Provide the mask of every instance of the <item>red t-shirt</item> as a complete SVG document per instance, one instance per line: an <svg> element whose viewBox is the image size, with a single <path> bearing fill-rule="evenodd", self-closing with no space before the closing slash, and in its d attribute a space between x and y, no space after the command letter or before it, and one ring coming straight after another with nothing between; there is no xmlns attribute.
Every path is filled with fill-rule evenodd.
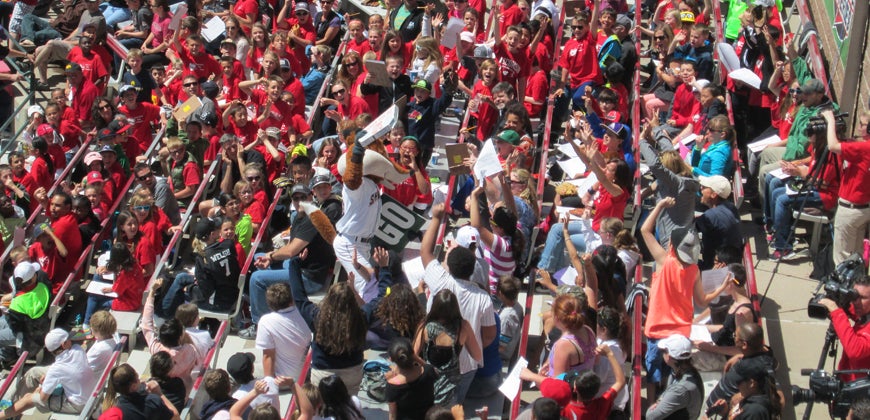
<svg viewBox="0 0 870 420"><path fill-rule="evenodd" d="M354 39L349 39L347 43L346 52L351 51L356 51L361 58L366 53L372 50L371 46L368 40L364 38L361 42L358 42Z"/></svg>
<svg viewBox="0 0 870 420"><path fill-rule="evenodd" d="M258 224L263 222L265 217L266 209L262 202L258 200L255 200L244 209L243 213L251 216L252 222Z"/></svg>
<svg viewBox="0 0 870 420"><path fill-rule="evenodd" d="M42 247L42 242L37 241L32 244L28 250L28 255L31 261L39 263L42 271L46 273L52 284L52 294L57 294L66 278L60 276L68 276L68 272L64 273L56 268L61 258L56 249L52 248L49 252Z"/></svg>
<svg viewBox="0 0 870 420"><path fill-rule="evenodd" d="M302 115L294 114L289 122L288 129L288 134L295 134L299 136L311 130L309 125Z"/></svg>
<svg viewBox="0 0 870 420"><path fill-rule="evenodd" d="M147 240L156 254L161 254L164 252L163 235L172 225L169 219L161 209L157 208L153 217L151 217L140 224L140 231L143 235L143 240Z"/></svg>
<svg viewBox="0 0 870 420"><path fill-rule="evenodd" d="M42 156L38 156L33 162L30 169L29 174L22 183L28 188L28 192L32 195L35 190L41 187L46 189L47 192L55 182L54 174L50 172L46 158ZM29 176L30 180L26 180ZM30 201L34 202L37 200L32 200Z"/></svg>
<svg viewBox="0 0 870 420"><path fill-rule="evenodd" d="M344 118L352 120L358 116L364 113L370 113L368 105L364 100L359 98L355 96L349 96L350 103L346 108L343 104L339 104L338 111Z"/></svg>
<svg viewBox="0 0 870 420"><path fill-rule="evenodd" d="M99 79L107 76L108 74L105 63L101 57L92 51L86 56L79 46L74 46L67 55L67 60L76 63L80 65L84 76L93 83L96 83Z"/></svg>
<svg viewBox="0 0 870 420"><path fill-rule="evenodd" d="M684 127L693 121L693 116L701 112L701 105L695 96L690 85L683 83L678 86L675 92L673 100L672 116L671 117L675 122L675 127Z"/></svg>
<svg viewBox="0 0 870 420"><path fill-rule="evenodd" d="M82 239L78 224L73 214L69 213L53 221L51 226L59 240L63 243L67 251L67 258L59 258L55 267L58 275L65 277L71 272L82 252ZM65 280L62 277L60 281Z"/></svg>
<svg viewBox="0 0 870 420"><path fill-rule="evenodd" d="M244 79L235 77L235 75L228 76L225 74L222 76L223 84L221 92L226 102L229 103L236 99L243 100L247 100L247 95L239 87L239 82Z"/></svg>
<svg viewBox="0 0 870 420"><path fill-rule="evenodd" d="M491 134L498 117L497 110L488 102L479 99L481 97L492 97L491 87L486 86L482 80L478 80L475 84L472 90L471 98L478 98L478 109L476 116L478 120L477 135L478 139L482 141L486 140Z"/></svg>
<svg viewBox="0 0 870 420"><path fill-rule="evenodd" d="M91 109L99 94L99 89L89 80L85 78L79 87L72 87L70 94L72 98L71 103L71 108L73 109L76 119L83 122L91 122Z"/></svg>
<svg viewBox="0 0 870 420"><path fill-rule="evenodd" d="M498 43L494 49L495 57L499 67L499 80L505 82L509 83L515 87L517 86L517 80L528 77L530 73L530 64L528 60L528 56L525 51L520 50L515 53L511 53L508 48L504 43Z"/></svg>
<svg viewBox="0 0 870 420"><path fill-rule="evenodd" d="M613 405L613 402L618 394L610 387L602 396L586 402L579 402L571 401L562 411L562 416L569 419L586 420L603 420L607 419Z"/></svg>
<svg viewBox="0 0 870 420"><path fill-rule="evenodd" d="M187 76L192 74L200 80L207 79L213 75L219 77L222 73L222 69L219 63L210 55L203 51L198 55L194 56L186 48L182 48L182 51L179 51L179 56L183 63L183 75Z"/></svg>
<svg viewBox="0 0 870 420"><path fill-rule="evenodd" d="M201 169L195 161L188 160L183 164L182 173L184 187L190 187L188 186L198 187L202 180L201 176ZM173 167L177 164L173 161ZM173 192L176 192L174 188L173 186Z"/></svg>
<svg viewBox="0 0 870 420"><path fill-rule="evenodd" d="M498 18L499 20L500 37L504 37L509 26L516 25L522 22L525 18L523 11L519 9L518 5L515 3L510 6L506 7L502 4ZM482 17L479 21L483 21Z"/></svg>
<svg viewBox="0 0 870 420"><path fill-rule="evenodd" d="M592 227L596 232L599 230L601 221L605 218L613 217L623 221L624 215L624 211L629 198L629 193L623 190L621 195L614 197L603 185L599 185L599 192L594 201L594 205L595 213L592 222Z"/></svg>
<svg viewBox="0 0 870 420"><path fill-rule="evenodd" d="M570 78L570 86L574 89L587 82L592 82L599 85L604 79L597 61L597 55L594 48L592 35L588 33L586 37L579 40L572 37L566 44L558 65L563 68L568 69Z"/></svg>
<svg viewBox="0 0 870 420"><path fill-rule="evenodd" d="M870 203L870 188L867 187L870 182L870 141L862 141L860 142L845 142L841 143L841 151L840 155L843 160L848 162L848 166L844 169L841 178L842 182L839 190L839 194L841 198L854 204L861 205Z"/></svg>
<svg viewBox="0 0 870 420"><path fill-rule="evenodd" d="M292 107L282 100L280 100L271 104L267 118L259 124L260 128L265 129L269 127L278 127L282 132L286 132L285 119L289 119L293 112ZM267 102L268 94L261 90L253 90L250 96L252 102L257 105L257 114L261 115L263 105Z"/></svg>
<svg viewBox="0 0 870 420"><path fill-rule="evenodd" d="M131 110L125 104L118 108L119 112L127 116L129 123L133 125L131 134L139 143L140 150L147 150L152 141L152 133L151 124L157 124L160 120L160 107L147 102L141 102L135 109Z"/></svg>
<svg viewBox="0 0 870 420"><path fill-rule="evenodd" d="M288 29L290 33L298 31L297 36L310 42L313 44L316 40L316 30L310 20L305 25L300 25L297 18L293 17L287 19L282 23L276 21L276 26L278 26L282 29ZM310 69L311 63L309 57L305 54L305 45L297 45L295 42L291 41L296 56L299 61L302 73L299 76L306 74Z"/></svg>
<svg viewBox="0 0 870 420"><path fill-rule="evenodd" d="M234 121L230 120L230 126L228 132L231 133L237 137L242 145L245 146L253 142L257 139L258 128L255 123L248 121L244 127L240 127L236 125Z"/></svg>
<svg viewBox="0 0 870 420"><path fill-rule="evenodd" d="M233 14L244 17L246 20L250 16L254 16L254 21L256 22L257 15L259 10L258 5L256 0L239 0L233 8ZM248 38L252 37L251 36L251 27L244 25L240 25L242 29Z"/></svg>
<svg viewBox="0 0 870 420"><path fill-rule="evenodd" d="M121 270L117 275L115 280L112 285L113 292L117 293L118 297L112 300L111 306L113 310L120 311L138 311L142 303L142 297L148 281L143 274L140 264L137 262L127 269Z"/></svg>
<svg viewBox="0 0 870 420"><path fill-rule="evenodd" d="M304 87L298 78L294 77L290 82L286 82L284 90L285 91L292 93L295 102L291 108L294 115L305 115L305 96Z"/></svg>
<svg viewBox="0 0 870 420"><path fill-rule="evenodd" d="M549 49L547 45L545 45L543 41L542 41L537 44L535 51L531 55L537 58L539 66L545 73L549 73L553 67L553 58ZM530 56L529 63L533 62L532 61Z"/></svg>
<svg viewBox="0 0 870 420"><path fill-rule="evenodd" d="M419 193L416 176L409 176L401 183L395 185L395 189L384 189L385 194L395 199L404 205L409 207L415 203L428 203L432 201L432 196L431 191L426 195ZM421 168L422 175L428 179L428 173Z"/></svg>
<svg viewBox="0 0 870 420"><path fill-rule="evenodd" d="M378 110L379 94L377 93L372 94L362 95L362 99L366 102L370 110ZM364 80L368 73L366 70L359 75L354 83L354 95L357 91L356 89Z"/></svg>
<svg viewBox="0 0 870 420"><path fill-rule="evenodd" d="M526 96L532 97L536 101L546 103L546 98L549 91L549 83L547 80L546 73L541 69L540 69L528 79L526 90ZM534 117L540 115L543 105L538 105L527 102L524 101L524 106L529 113L530 117Z"/></svg>

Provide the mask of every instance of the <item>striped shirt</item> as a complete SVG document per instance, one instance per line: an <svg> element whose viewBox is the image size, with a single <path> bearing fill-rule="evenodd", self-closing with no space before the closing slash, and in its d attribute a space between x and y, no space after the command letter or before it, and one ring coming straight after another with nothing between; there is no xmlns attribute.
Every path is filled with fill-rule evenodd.
<svg viewBox="0 0 870 420"><path fill-rule="evenodd" d="M512 275L516 266L516 261L514 260L511 243L508 238L494 235L493 243L491 249L485 246L483 247L484 257L489 265L489 287L491 295L495 295L499 277L503 275Z"/></svg>

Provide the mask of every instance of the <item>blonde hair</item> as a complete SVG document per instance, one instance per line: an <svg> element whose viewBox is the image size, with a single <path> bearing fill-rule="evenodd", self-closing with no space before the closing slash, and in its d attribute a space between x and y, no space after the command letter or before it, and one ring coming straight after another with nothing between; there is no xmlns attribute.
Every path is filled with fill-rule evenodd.
<svg viewBox="0 0 870 420"><path fill-rule="evenodd" d="M126 59L137 58L142 58L143 54L141 50L136 48L134 48L129 50L126 56Z"/></svg>
<svg viewBox="0 0 870 420"><path fill-rule="evenodd" d="M169 137L166 142L166 148L169 149L176 147L184 146L184 142L178 137Z"/></svg>
<svg viewBox="0 0 870 420"><path fill-rule="evenodd" d="M91 316L89 325L94 333L104 338L107 338L113 335L117 329L117 324L116 320L109 311L101 310L96 312Z"/></svg>
<svg viewBox="0 0 870 420"><path fill-rule="evenodd" d="M415 45L416 48L420 48L427 52L427 57L424 62L423 68L424 70L434 63L440 70L443 60L442 55L438 47L438 43L434 37L421 37L416 40Z"/></svg>
<svg viewBox="0 0 870 420"><path fill-rule="evenodd" d="M674 173L680 176L687 177L692 176L692 168L682 158L676 150L670 150L661 153L659 157L662 166Z"/></svg>

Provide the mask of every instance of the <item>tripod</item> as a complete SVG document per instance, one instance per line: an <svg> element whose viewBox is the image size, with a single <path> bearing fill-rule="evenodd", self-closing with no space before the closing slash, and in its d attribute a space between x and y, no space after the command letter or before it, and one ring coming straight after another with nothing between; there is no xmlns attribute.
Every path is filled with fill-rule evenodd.
<svg viewBox="0 0 870 420"><path fill-rule="evenodd" d="M830 150L825 146L811 171L797 193L799 198L797 212L799 215L804 209L809 196L809 192L819 184L819 178L825 173L825 169L829 162ZM763 305L772 284L774 278L778 272L778 270L783 258L779 258L773 268L770 278L758 306ZM785 243L791 243L794 239L796 227L799 219L795 216L789 228ZM767 197L768 201L771 198Z"/></svg>
<svg viewBox="0 0 870 420"><path fill-rule="evenodd" d="M819 371L823 370L827 357L835 358L837 353L837 349L836 345L837 341L837 336L832 323L829 323L829 326L826 332L824 344L820 355L816 370ZM802 420L809 420L814 403L812 400L807 402L807 406Z"/></svg>

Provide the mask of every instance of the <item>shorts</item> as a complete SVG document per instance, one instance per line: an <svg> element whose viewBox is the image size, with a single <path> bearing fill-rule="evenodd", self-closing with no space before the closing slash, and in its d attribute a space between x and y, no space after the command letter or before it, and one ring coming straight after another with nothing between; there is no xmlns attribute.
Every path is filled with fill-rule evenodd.
<svg viewBox="0 0 870 420"><path fill-rule="evenodd" d="M662 350L658 348L657 343L660 339L655 339L647 337L647 350L645 356L645 366L647 370L647 383L663 383L665 378L669 376L671 372L671 368L664 362Z"/></svg>

